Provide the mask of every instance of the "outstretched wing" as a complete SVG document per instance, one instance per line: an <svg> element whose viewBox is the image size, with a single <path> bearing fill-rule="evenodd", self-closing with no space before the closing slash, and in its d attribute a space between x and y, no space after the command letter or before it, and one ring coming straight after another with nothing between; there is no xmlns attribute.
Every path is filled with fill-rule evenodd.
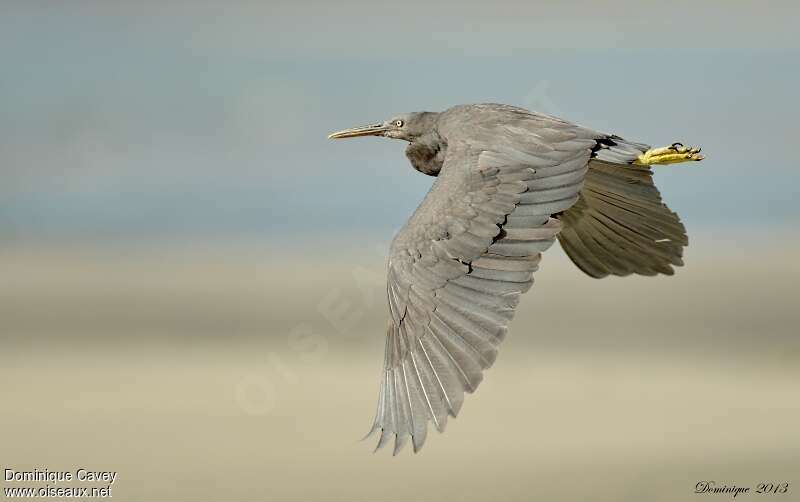
<svg viewBox="0 0 800 502"><path fill-rule="evenodd" d="M532 273L537 269L541 252L551 246L561 225L549 215L568 209L577 199L595 141L587 131L565 123L553 123L553 129L539 127L535 135L525 134L525 140L510 143L507 139L491 150L483 144L449 141L443 168L425 199L392 243L388 268L388 298L391 316L388 325L384 368L376 416L370 433L381 430L378 449L395 436L395 455L410 436L416 453L424 443L429 421L441 432L449 416L457 416L466 392L472 393L482 381L482 371L492 365L520 296L532 286Z"/></svg>
<svg viewBox="0 0 800 502"><path fill-rule="evenodd" d="M633 165L621 165L592 160L578 202L558 217L562 222L564 227L558 238L562 247L569 257L582 271L595 278L600 278L610 275L625 276L631 274L651 276L660 273L670 275L674 274L673 266L682 266L683 249L688 243L686 231L677 214L673 212L664 204L652 178L652 172L648 167Z"/></svg>

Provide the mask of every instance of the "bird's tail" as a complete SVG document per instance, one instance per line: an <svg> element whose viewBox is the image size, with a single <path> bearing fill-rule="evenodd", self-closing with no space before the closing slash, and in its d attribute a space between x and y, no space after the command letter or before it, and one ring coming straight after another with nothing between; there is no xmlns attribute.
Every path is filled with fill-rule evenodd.
<svg viewBox="0 0 800 502"><path fill-rule="evenodd" d="M592 151L592 158L614 164L626 165L635 162L641 155L650 150L651 146L646 144L631 142L615 135L611 135L597 140L597 144Z"/></svg>

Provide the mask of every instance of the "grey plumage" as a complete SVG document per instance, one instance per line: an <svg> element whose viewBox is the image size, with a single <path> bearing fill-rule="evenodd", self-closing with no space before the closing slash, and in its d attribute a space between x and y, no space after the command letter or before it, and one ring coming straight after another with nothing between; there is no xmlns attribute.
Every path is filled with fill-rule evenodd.
<svg viewBox="0 0 800 502"><path fill-rule="evenodd" d="M683 247L689 244L685 229L678 216L661 201L660 193L654 185L650 169L639 166L621 166L595 160L591 160L584 187L576 204L558 217L564 224L564 229L558 236L559 241L569 257L579 268L592 277L600 278L609 275L625 276L630 274L649 275L665 274L671 276L674 272L673 267L682 265Z"/></svg>
<svg viewBox="0 0 800 502"><path fill-rule="evenodd" d="M483 371L492 365L521 295L530 288L542 254L558 239L574 263L590 276L672 273L687 242L681 221L662 203L648 168L631 164L650 146L594 131L557 118L505 105L484 104L457 106L439 114L427 112L402 115L384 123L334 133L331 137L378 135L409 141L406 154L416 170L436 177L428 194L393 240L389 254L387 293L389 312L384 367L375 419L369 434L380 432L377 449L394 440L395 455L410 438L415 453L425 443L428 422L443 432L448 418L458 416L464 394L474 392L483 378Z"/></svg>

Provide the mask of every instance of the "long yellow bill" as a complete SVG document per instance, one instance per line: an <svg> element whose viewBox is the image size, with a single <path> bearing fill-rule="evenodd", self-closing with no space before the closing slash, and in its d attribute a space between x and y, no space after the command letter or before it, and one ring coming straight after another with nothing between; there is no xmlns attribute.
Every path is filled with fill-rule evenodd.
<svg viewBox="0 0 800 502"><path fill-rule="evenodd" d="M327 137L330 139L338 139L365 136L381 136L388 128L382 123L378 123L365 126L347 129L332 133Z"/></svg>

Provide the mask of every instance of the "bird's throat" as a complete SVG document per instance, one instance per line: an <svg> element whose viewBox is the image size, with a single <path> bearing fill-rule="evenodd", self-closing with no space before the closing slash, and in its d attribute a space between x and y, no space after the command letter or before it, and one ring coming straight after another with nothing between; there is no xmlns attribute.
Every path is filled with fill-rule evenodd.
<svg viewBox="0 0 800 502"><path fill-rule="evenodd" d="M446 149L446 145L442 142L431 138L427 141L421 139L410 143L406 149L405 153L414 168L418 171L430 176L437 176L442 168Z"/></svg>

